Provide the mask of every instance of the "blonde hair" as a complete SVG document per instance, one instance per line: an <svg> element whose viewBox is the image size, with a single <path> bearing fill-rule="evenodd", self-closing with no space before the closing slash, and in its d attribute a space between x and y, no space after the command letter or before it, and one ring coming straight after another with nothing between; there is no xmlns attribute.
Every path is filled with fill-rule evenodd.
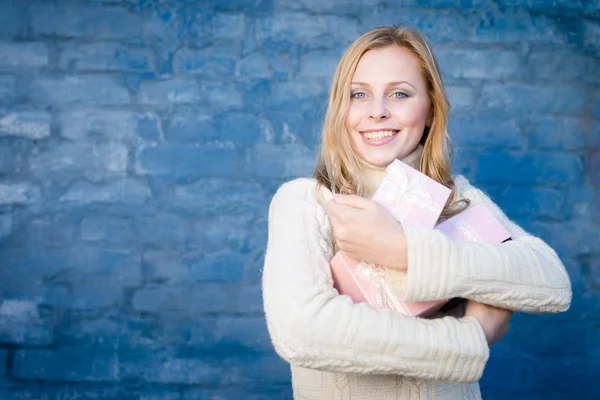
<svg viewBox="0 0 600 400"><path fill-rule="evenodd" d="M456 189L450 174L453 151L450 139L447 133L447 122L450 105L447 99L438 65L425 36L416 29L389 27L380 27L360 36L344 53L336 69L330 89L329 99L321 136L321 147L318 162L313 174L319 185L327 187L334 193L355 194L365 197L365 186L361 178L361 161L353 149L346 129L345 120L350 103L351 87L351 80L362 56L369 50L383 48L395 45L410 50L419 60L431 103L432 115L430 127L425 129L421 142L424 148L419 168L421 172L452 190L441 217L444 220L468 207L468 200L456 200Z"/></svg>

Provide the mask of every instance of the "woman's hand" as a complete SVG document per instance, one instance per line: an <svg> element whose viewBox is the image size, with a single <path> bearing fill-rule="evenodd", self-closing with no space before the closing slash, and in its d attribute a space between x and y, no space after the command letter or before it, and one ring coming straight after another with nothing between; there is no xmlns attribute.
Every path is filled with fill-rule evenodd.
<svg viewBox="0 0 600 400"><path fill-rule="evenodd" d="M488 305L471 300L469 300L467 304L465 316L474 316L481 324L485 333L488 344L490 346L500 340L507 332L510 326L510 319L513 313L512 311L507 310Z"/></svg>
<svg viewBox="0 0 600 400"><path fill-rule="evenodd" d="M344 253L353 258L367 262L398 269L407 270L406 241L402 225L388 212L376 202L356 195L336 195L334 199L329 201L325 206L339 247Z"/></svg>

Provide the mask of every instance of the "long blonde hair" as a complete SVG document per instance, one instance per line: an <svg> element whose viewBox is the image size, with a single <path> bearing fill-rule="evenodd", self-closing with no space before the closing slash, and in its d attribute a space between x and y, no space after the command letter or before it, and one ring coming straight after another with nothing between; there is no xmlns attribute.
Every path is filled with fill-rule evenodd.
<svg viewBox="0 0 600 400"><path fill-rule="evenodd" d="M425 129L421 142L424 148L419 168L422 173L453 190L440 217L444 220L468 207L468 201L462 200L456 201L456 188L451 176L451 163L453 151L450 139L447 133L447 122L450 105L447 99L438 65L425 36L416 29L389 27L380 27L360 36L344 53L336 69L330 89L329 100L321 137L321 146L318 162L313 174L319 185L327 187L334 193L356 194L365 197L365 189L361 177L361 162L353 149L346 129L345 120L350 103L351 81L360 59L367 51L396 45L410 50L419 60L423 76L426 81L432 108L432 117L430 127Z"/></svg>

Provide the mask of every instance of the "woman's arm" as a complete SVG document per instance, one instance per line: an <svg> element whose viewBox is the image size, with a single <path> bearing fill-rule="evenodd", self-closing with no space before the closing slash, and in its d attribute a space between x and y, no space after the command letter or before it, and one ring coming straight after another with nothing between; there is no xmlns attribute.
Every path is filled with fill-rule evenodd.
<svg viewBox="0 0 600 400"><path fill-rule="evenodd" d="M270 205L268 243L263 274L263 295L268 330L277 353L289 363L309 368L351 373L396 374L420 378L461 382L475 382L480 378L489 355L485 334L478 320L472 316L459 319L448 317L433 320L416 319L386 310L376 310L365 304L355 304L346 296L340 296L333 287L329 263L331 256L330 227L326 213L314 197L315 182L307 179L299 179L283 185L275 195Z"/></svg>
<svg viewBox="0 0 600 400"><path fill-rule="evenodd" d="M472 187L464 177L457 177L457 185L462 186L463 196L469 198L472 204L484 203L503 226L509 231L513 240L499 244L475 242L454 242L440 232L404 227L408 259L408 280L406 301L414 301L460 297L469 298L483 303L511 310L538 313L554 313L567 310L570 305L572 294L570 281L567 272L554 250L542 240L527 233L509 219L491 199L480 190Z"/></svg>

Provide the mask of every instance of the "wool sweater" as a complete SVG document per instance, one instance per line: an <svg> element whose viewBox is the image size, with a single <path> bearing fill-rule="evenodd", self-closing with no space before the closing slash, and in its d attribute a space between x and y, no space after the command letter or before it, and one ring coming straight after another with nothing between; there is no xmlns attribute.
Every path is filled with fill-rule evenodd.
<svg viewBox="0 0 600 400"><path fill-rule="evenodd" d="M348 296L340 295L334 287L329 262L333 256L330 221L318 198L329 199L333 194L323 186L317 191L316 179L300 178L281 185L270 203L268 241L263 272L263 299L268 330L276 352L291 365L293 391L295 400L480 399L479 381L489 356L489 350L483 328L475 317L464 317L464 304L437 314L429 319L410 317L384 309L375 309L366 304L354 304ZM442 233L429 229L404 227L407 242L408 262L406 301L420 301L460 297L511 310L536 313L552 313L567 310L571 300L571 284L564 267L554 251L542 240L527 233L507 218L486 194L472 186L464 176L458 175L454 179L459 197L468 198L472 205L484 203L511 234L514 240L504 243L454 242Z"/></svg>

